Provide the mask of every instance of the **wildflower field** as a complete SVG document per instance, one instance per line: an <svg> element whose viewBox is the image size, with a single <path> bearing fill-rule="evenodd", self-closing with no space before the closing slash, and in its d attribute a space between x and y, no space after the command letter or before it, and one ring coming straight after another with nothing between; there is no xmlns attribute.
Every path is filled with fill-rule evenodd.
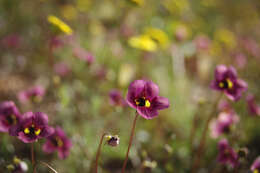
<svg viewBox="0 0 260 173"><path fill-rule="evenodd" d="M0 173L45 173L49 172L60 173L260 173L260 28L260 0L254 0L39 0L0 0Z"/></svg>

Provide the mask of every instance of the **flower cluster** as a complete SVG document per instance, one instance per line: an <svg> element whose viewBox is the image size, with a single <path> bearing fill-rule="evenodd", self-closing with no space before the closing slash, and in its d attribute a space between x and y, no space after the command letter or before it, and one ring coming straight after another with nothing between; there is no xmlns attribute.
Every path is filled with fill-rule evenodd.
<svg viewBox="0 0 260 173"><path fill-rule="evenodd" d="M58 151L59 157L63 159L67 157L72 144L65 134L63 130L59 127L55 129L48 124L48 117L45 113L39 112L27 112L23 114L20 114L14 102L10 101L6 101L0 104L0 132L8 132L11 136L15 136L23 142L26 143L31 143L35 142L39 139L45 138L47 140L43 147L43 151L48 153Z"/></svg>
<svg viewBox="0 0 260 173"><path fill-rule="evenodd" d="M212 81L211 86L213 89L224 92L230 100L235 101L239 100L241 97L243 92L247 90L247 83L244 81L240 79L238 79L236 70L232 67L227 67L224 65L219 65L216 67L215 74L215 79Z"/></svg>

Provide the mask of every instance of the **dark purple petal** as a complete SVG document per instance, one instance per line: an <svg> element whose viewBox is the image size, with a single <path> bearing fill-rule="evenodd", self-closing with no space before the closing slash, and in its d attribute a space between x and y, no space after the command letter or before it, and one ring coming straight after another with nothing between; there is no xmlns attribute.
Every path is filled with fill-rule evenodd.
<svg viewBox="0 0 260 173"><path fill-rule="evenodd" d="M147 81L141 80L136 80L130 84L127 95L127 100L126 100L129 105L130 106L134 108L136 108L136 106L135 99L139 97L143 94L146 82Z"/></svg>
<svg viewBox="0 0 260 173"><path fill-rule="evenodd" d="M19 139L25 143L31 143L37 141L38 138L36 137L38 136L32 135L29 136L24 134L24 132L19 132L18 135L18 139Z"/></svg>
<svg viewBox="0 0 260 173"><path fill-rule="evenodd" d="M152 102L151 108L152 106L153 108L154 109L159 109L157 110L165 109L169 107L169 100L166 98L158 96L158 97L155 98Z"/></svg>
<svg viewBox="0 0 260 173"><path fill-rule="evenodd" d="M218 81L220 81L224 79L226 75L226 73L228 69L225 65L218 65L215 70L215 79Z"/></svg>
<svg viewBox="0 0 260 173"><path fill-rule="evenodd" d="M35 114L34 112L34 121L35 125L42 126L44 126L48 124L48 116L44 113L40 112L36 112Z"/></svg>
<svg viewBox="0 0 260 173"><path fill-rule="evenodd" d="M42 131L39 136L42 137L47 137L53 134L54 132L54 128L53 128L49 126L45 126L42 130Z"/></svg>
<svg viewBox="0 0 260 173"><path fill-rule="evenodd" d="M151 100L158 96L159 92L159 87L157 85L150 81L148 81L147 83L146 81L145 88L145 98L148 98L146 99Z"/></svg>
<svg viewBox="0 0 260 173"><path fill-rule="evenodd" d="M143 107L138 106L137 109L137 111L139 114L140 115L144 118L147 119L152 119L156 117L157 115L158 117L158 111L155 109Z"/></svg>
<svg viewBox="0 0 260 173"><path fill-rule="evenodd" d="M57 149L56 146L54 146L52 142L49 140L47 140L43 146L42 148L44 152L48 153L52 153L53 152Z"/></svg>

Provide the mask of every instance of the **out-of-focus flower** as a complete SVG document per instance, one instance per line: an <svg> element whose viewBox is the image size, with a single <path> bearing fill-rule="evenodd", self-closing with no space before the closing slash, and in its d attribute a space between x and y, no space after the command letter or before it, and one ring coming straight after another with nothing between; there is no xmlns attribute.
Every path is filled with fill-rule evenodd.
<svg viewBox="0 0 260 173"><path fill-rule="evenodd" d="M77 16L77 9L72 5L67 4L67 5L62 6L61 9L61 13L65 19L70 20L74 20Z"/></svg>
<svg viewBox="0 0 260 173"><path fill-rule="evenodd" d="M48 125L48 116L45 114L41 112L35 112L37 113L30 112L28 112L21 116L20 122L14 126L12 126L9 130L9 134L13 136L17 136L18 138L19 139L25 143L31 143L37 141L38 139L47 137L51 135L54 131L54 129Z"/></svg>
<svg viewBox="0 0 260 173"><path fill-rule="evenodd" d="M26 162L23 161L16 157L14 157L13 162L13 164L11 164L7 165L8 172L9 171L12 173L23 173L28 171L28 167L26 163Z"/></svg>
<svg viewBox="0 0 260 173"><path fill-rule="evenodd" d="M189 10L190 7L189 2L188 0L175 1L171 0L166 0L162 2L164 3L163 4L166 9L170 12L175 15L179 15L184 13L188 10Z"/></svg>
<svg viewBox="0 0 260 173"><path fill-rule="evenodd" d="M58 154L59 158L64 159L69 155L70 149L72 146L72 144L70 140L66 135L64 131L59 127L56 127L54 133L48 137L46 142L43 146L43 151L47 153L51 153L57 151L58 151Z"/></svg>
<svg viewBox="0 0 260 173"><path fill-rule="evenodd" d="M254 39L249 38L245 38L241 40L242 44L242 48L243 46L244 48L251 56L258 57L260 54L260 48L258 44Z"/></svg>
<svg viewBox="0 0 260 173"><path fill-rule="evenodd" d="M209 49L211 42L209 38L205 35L201 35L197 36L194 40L197 50L201 51L205 50L204 51L210 50Z"/></svg>
<svg viewBox="0 0 260 173"><path fill-rule="evenodd" d="M60 62L54 65L54 72L58 75L62 77L63 77L69 74L71 71L70 67L68 66L69 65L63 62Z"/></svg>
<svg viewBox="0 0 260 173"><path fill-rule="evenodd" d="M250 168L252 172L253 170L253 173L259 173L260 171L260 156L258 157L257 157L253 163Z"/></svg>
<svg viewBox="0 0 260 173"><path fill-rule="evenodd" d="M218 110L224 112L232 112L233 110L231 106L227 100L225 99L221 99L218 105Z"/></svg>
<svg viewBox="0 0 260 173"><path fill-rule="evenodd" d="M119 90L118 89L114 89L110 91L109 94L109 101L111 105L122 106L126 106L126 102L122 96Z"/></svg>
<svg viewBox="0 0 260 173"><path fill-rule="evenodd" d="M45 92L45 89L43 87L39 86L35 86L35 87L30 88L26 90L22 91L18 93L18 98L21 103L24 103L30 101L36 102L36 103L41 101L43 96L44 96Z"/></svg>
<svg viewBox="0 0 260 173"><path fill-rule="evenodd" d="M132 2L140 6L142 6L144 4L144 0L129 0Z"/></svg>
<svg viewBox="0 0 260 173"><path fill-rule="evenodd" d="M120 67L119 71L118 82L120 86L124 87L128 85L131 81L133 78L135 74L135 72L136 70L134 65L130 64L122 64Z"/></svg>
<svg viewBox="0 0 260 173"><path fill-rule="evenodd" d="M232 165L230 166L234 168L237 167L239 165L238 156L238 155L234 150L229 144L227 140L225 139L223 139L219 141L218 146L219 153L218 156L218 161L223 164L227 164Z"/></svg>
<svg viewBox="0 0 260 173"><path fill-rule="evenodd" d="M247 101L248 110L249 110L251 114L255 115L260 116L260 106L256 104L254 95L250 94L248 94L246 99Z"/></svg>
<svg viewBox="0 0 260 173"><path fill-rule="evenodd" d="M157 162L155 161L146 160L141 164L146 168L148 168L153 169L157 167Z"/></svg>
<svg viewBox="0 0 260 173"><path fill-rule="evenodd" d="M220 30L216 30L216 33L215 31L214 36L215 40L216 40L221 43L225 45L226 47L232 49L233 47L234 49L236 45L236 41L234 33L226 29L218 29Z"/></svg>
<svg viewBox="0 0 260 173"><path fill-rule="evenodd" d="M20 114L14 102L10 101L5 101L0 104L0 132L8 132L10 128L10 127L15 125L19 122L20 118Z"/></svg>
<svg viewBox="0 0 260 173"><path fill-rule="evenodd" d="M158 110L164 109L169 107L169 100L166 98L158 96L159 92L159 89L157 85L150 81L140 80L136 80L129 85L127 96L127 102L132 108L136 109L139 114L144 118L146 119L150 119L155 118L158 114Z"/></svg>
<svg viewBox="0 0 260 173"><path fill-rule="evenodd" d="M149 36L158 43L158 45L162 47L163 48L165 48L169 43L169 39L166 33L163 31L157 28L156 28L148 27L150 28L146 28L145 33L145 34Z"/></svg>
<svg viewBox="0 0 260 173"><path fill-rule="evenodd" d="M238 68L244 68L247 63L247 57L242 53L235 53L232 55L236 64Z"/></svg>
<svg viewBox="0 0 260 173"><path fill-rule="evenodd" d="M242 95L243 92L247 90L247 83L242 80L237 78L237 74L235 69L231 66L232 67L227 67L224 65L218 65L215 70L215 78L211 83L211 88L215 90L222 91L227 95L227 97L233 101L236 101L240 99Z"/></svg>
<svg viewBox="0 0 260 173"><path fill-rule="evenodd" d="M19 35L15 34L11 34L6 36L1 40L1 43L4 47L9 48L18 48L20 45L21 40Z"/></svg>
<svg viewBox="0 0 260 173"><path fill-rule="evenodd" d="M70 35L74 32L73 31L70 27L71 26L69 26L61 20L55 16L51 15L49 15L47 19L49 23L50 23L55 26L59 28L60 30L61 31L68 35Z"/></svg>
<svg viewBox="0 0 260 173"><path fill-rule="evenodd" d="M146 35L139 35L141 36L137 36L131 37L128 41L129 45L135 48L140 49L146 51L152 52L157 50L157 45L156 43L150 36Z"/></svg>
<svg viewBox="0 0 260 173"><path fill-rule="evenodd" d="M119 145L120 139L118 135L113 135L115 136L109 135L107 135L105 136L106 140L106 144L108 144L110 146L115 147Z"/></svg>
<svg viewBox="0 0 260 173"><path fill-rule="evenodd" d="M80 60L85 61L88 65L92 64L94 60L94 56L89 52L88 52L82 48L78 47L77 47L75 48L74 48L73 52L75 57L79 58Z"/></svg>
<svg viewBox="0 0 260 173"><path fill-rule="evenodd" d="M189 33L188 28L184 25L181 24L177 26L175 30L175 36L178 41L183 41L187 39L189 35Z"/></svg>
<svg viewBox="0 0 260 173"><path fill-rule="evenodd" d="M60 47L65 43L57 36L52 37L49 41L49 46L52 48L50 49L55 49Z"/></svg>
<svg viewBox="0 0 260 173"><path fill-rule="evenodd" d="M210 125L211 132L211 136L212 138L216 138L220 136L221 134L225 133L229 133L231 130L232 125L238 123L239 119L239 117L233 112L221 112L218 116L218 118L212 121Z"/></svg>

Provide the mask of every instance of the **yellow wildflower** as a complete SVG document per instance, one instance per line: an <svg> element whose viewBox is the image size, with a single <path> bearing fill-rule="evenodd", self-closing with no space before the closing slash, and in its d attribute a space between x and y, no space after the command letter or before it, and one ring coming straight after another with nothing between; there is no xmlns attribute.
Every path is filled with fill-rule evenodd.
<svg viewBox="0 0 260 173"><path fill-rule="evenodd" d="M61 12L63 17L68 20L72 20L76 18L77 16L77 10L74 6L70 5L65 5L61 7Z"/></svg>
<svg viewBox="0 0 260 173"><path fill-rule="evenodd" d="M157 49L157 45L156 43L150 36L146 35L140 35L142 36L137 36L133 37L128 40L129 45L135 48L147 51L156 51Z"/></svg>
<svg viewBox="0 0 260 173"><path fill-rule="evenodd" d="M221 29L217 30L214 34L214 36L215 40L219 42L224 44L227 48L231 48L231 49L235 47L236 46L236 42L235 35L233 34L234 33L226 29Z"/></svg>
<svg viewBox="0 0 260 173"><path fill-rule="evenodd" d="M140 6L142 6L144 4L144 0L130 0Z"/></svg>
<svg viewBox="0 0 260 173"><path fill-rule="evenodd" d="M146 28L145 33L147 35L148 35L160 45L160 46L165 48L168 45L169 41L167 34L163 31L159 29L155 28L151 28L150 26L150 28Z"/></svg>
<svg viewBox="0 0 260 173"><path fill-rule="evenodd" d="M51 15L49 15L47 19L49 23L50 23L57 27L63 32L68 35L71 35L73 32L71 28L65 23L61 20L55 16Z"/></svg>

